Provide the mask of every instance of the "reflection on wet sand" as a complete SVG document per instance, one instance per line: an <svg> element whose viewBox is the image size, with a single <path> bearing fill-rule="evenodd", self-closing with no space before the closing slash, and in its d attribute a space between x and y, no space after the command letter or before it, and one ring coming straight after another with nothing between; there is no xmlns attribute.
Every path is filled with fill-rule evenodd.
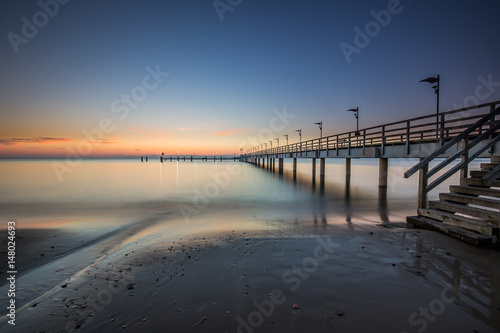
<svg viewBox="0 0 500 333"><path fill-rule="evenodd" d="M378 192L378 208L380 219L383 224L389 222L388 208L387 203L387 187L381 187L380 185Z"/></svg>
<svg viewBox="0 0 500 333"><path fill-rule="evenodd" d="M454 304L461 306L470 314L493 327L500 328L500 267L497 260L499 254L493 250L475 248L466 244L453 240L446 242L439 243L445 236L429 233L410 233L417 239L409 239L409 233L404 233L393 233L394 237L400 238L396 243L406 250L413 254L413 261L406 264L406 270L411 273L424 278L439 290L451 290ZM475 262L473 259L479 258L484 259L488 259ZM461 258L469 258L467 260Z"/></svg>

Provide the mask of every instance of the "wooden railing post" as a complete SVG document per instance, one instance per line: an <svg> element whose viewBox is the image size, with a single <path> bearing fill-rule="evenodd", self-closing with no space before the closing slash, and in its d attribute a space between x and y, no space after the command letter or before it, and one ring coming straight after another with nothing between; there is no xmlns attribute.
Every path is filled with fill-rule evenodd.
<svg viewBox="0 0 500 333"><path fill-rule="evenodd" d="M386 141L385 130L385 126L382 126L382 141L381 154L384 155L385 153L385 145Z"/></svg>
<svg viewBox="0 0 500 333"><path fill-rule="evenodd" d="M367 129L363 130L363 155L365 155L365 148L366 134L366 130Z"/></svg>
<svg viewBox="0 0 500 333"><path fill-rule="evenodd" d="M467 137L463 139L462 146L463 150L464 148L464 153L461 158L462 162L464 163L464 167L460 170L460 181L462 184L462 178L467 178L468 176L469 153L469 138Z"/></svg>
<svg viewBox="0 0 500 333"><path fill-rule="evenodd" d="M490 120L490 129L494 126L495 122L495 116L493 116ZM496 109L496 105L490 105L490 114L492 114L494 113ZM494 147L495 147L494 145L490 148L489 152L490 154L494 154ZM492 140L493 138L493 134L492 132L489 139Z"/></svg>
<svg viewBox="0 0 500 333"><path fill-rule="evenodd" d="M351 154L351 132L349 132L348 137L348 156L352 155Z"/></svg>
<svg viewBox="0 0 500 333"><path fill-rule="evenodd" d="M406 154L409 155L410 151L410 121L407 121L406 132Z"/></svg>
<svg viewBox="0 0 500 333"><path fill-rule="evenodd" d="M339 135L337 135L336 138L336 145L335 143L336 151L336 156L338 156L338 151L339 139Z"/></svg>
<svg viewBox="0 0 500 333"><path fill-rule="evenodd" d="M418 195L418 207L421 208L426 208L427 206L427 195L428 175L427 177L428 169L428 163L427 163L420 169L419 174ZM422 158L419 160L421 161L424 159Z"/></svg>
<svg viewBox="0 0 500 333"><path fill-rule="evenodd" d="M445 119L445 115L443 114L441 114L440 119L440 133L439 144L441 147L444 143L444 133Z"/></svg>

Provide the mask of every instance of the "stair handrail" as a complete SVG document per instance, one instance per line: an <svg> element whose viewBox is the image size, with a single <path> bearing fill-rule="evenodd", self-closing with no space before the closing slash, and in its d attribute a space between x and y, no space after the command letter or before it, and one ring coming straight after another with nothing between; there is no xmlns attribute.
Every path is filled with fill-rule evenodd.
<svg viewBox="0 0 500 333"><path fill-rule="evenodd" d="M469 136L469 134L473 132L484 124L492 119L500 113L500 107L495 109L495 105L491 105L491 112L486 115L470 126L460 134L449 141L444 145L434 151L434 152L404 173L404 178L408 178L428 164L437 157L443 153L457 143Z"/></svg>
<svg viewBox="0 0 500 333"><path fill-rule="evenodd" d="M500 136L496 136L491 140L487 144L483 146L471 156L469 156L466 160L459 163L435 180L430 184L426 186L426 191L429 192L451 176L461 169L465 168L468 164L478 157L485 151L499 141L500 141ZM460 156L463 155L487 137L499 130L500 130L500 123L497 123L496 125L486 132L474 140L476 142L468 146L467 150L462 148ZM451 161L445 164L448 164L458 157L454 155L443 162ZM431 177L431 173L435 174L434 170L436 167L428 172L428 177Z"/></svg>
<svg viewBox="0 0 500 333"><path fill-rule="evenodd" d="M490 105L490 112L486 115L470 126L460 134L436 150L427 157L423 159L417 164L404 173L404 177L407 178L413 175L415 172L420 171L418 190L418 208L425 208L427 205L427 193L433 189L458 171L463 169L463 176L467 177L468 164L483 153L487 149L492 146L500 140L500 136L493 136L500 128L500 122L495 121L495 117L500 113L500 107L496 108L496 102ZM429 171L429 163L461 140L464 140L465 147L445 160ZM460 156L465 156L462 162L452 168L428 185L428 178ZM490 122L490 128L482 133L471 142L469 142L469 135L488 122ZM483 146L470 157L468 151L488 137L492 138L489 142Z"/></svg>

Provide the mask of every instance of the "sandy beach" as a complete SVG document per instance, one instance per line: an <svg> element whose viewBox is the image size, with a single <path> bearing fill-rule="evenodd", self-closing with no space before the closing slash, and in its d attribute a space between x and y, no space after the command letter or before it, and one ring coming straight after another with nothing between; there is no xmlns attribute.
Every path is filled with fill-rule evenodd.
<svg viewBox="0 0 500 333"><path fill-rule="evenodd" d="M27 272L18 279L16 326L10 328L4 315L1 320L2 330L21 332L235 332L460 332L497 332L500 322L499 252L475 248L432 232L404 228L404 222L370 226L354 220L350 227L338 223L319 228L312 226L291 232L276 232L271 229L225 230L214 234L212 225L200 230L196 225L153 223L147 229L136 224L96 240L88 239L85 246L76 246L70 235L52 229L52 241L45 230L27 229L19 242L28 251L22 255ZM81 269L75 269L87 261L91 263ZM186 229L199 231L186 235ZM0 290L4 296L5 284Z"/></svg>

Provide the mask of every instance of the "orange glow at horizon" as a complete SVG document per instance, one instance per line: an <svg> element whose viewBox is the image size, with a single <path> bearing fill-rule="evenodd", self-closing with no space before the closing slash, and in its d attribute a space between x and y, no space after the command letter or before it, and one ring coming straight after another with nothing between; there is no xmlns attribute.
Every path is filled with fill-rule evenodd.
<svg viewBox="0 0 500 333"><path fill-rule="evenodd" d="M129 156L160 155L162 151L165 155L212 155L216 154L225 155L239 154L239 149L237 143L242 140L236 140L229 138L232 134L228 133L223 135L203 136L203 140L198 136L190 138L179 138L167 137L162 139L138 137L140 138L108 138L98 142L90 142L86 140L79 140L64 138L32 138L0 139L0 157L28 157L32 156L41 157L65 157L69 155L84 157Z"/></svg>

